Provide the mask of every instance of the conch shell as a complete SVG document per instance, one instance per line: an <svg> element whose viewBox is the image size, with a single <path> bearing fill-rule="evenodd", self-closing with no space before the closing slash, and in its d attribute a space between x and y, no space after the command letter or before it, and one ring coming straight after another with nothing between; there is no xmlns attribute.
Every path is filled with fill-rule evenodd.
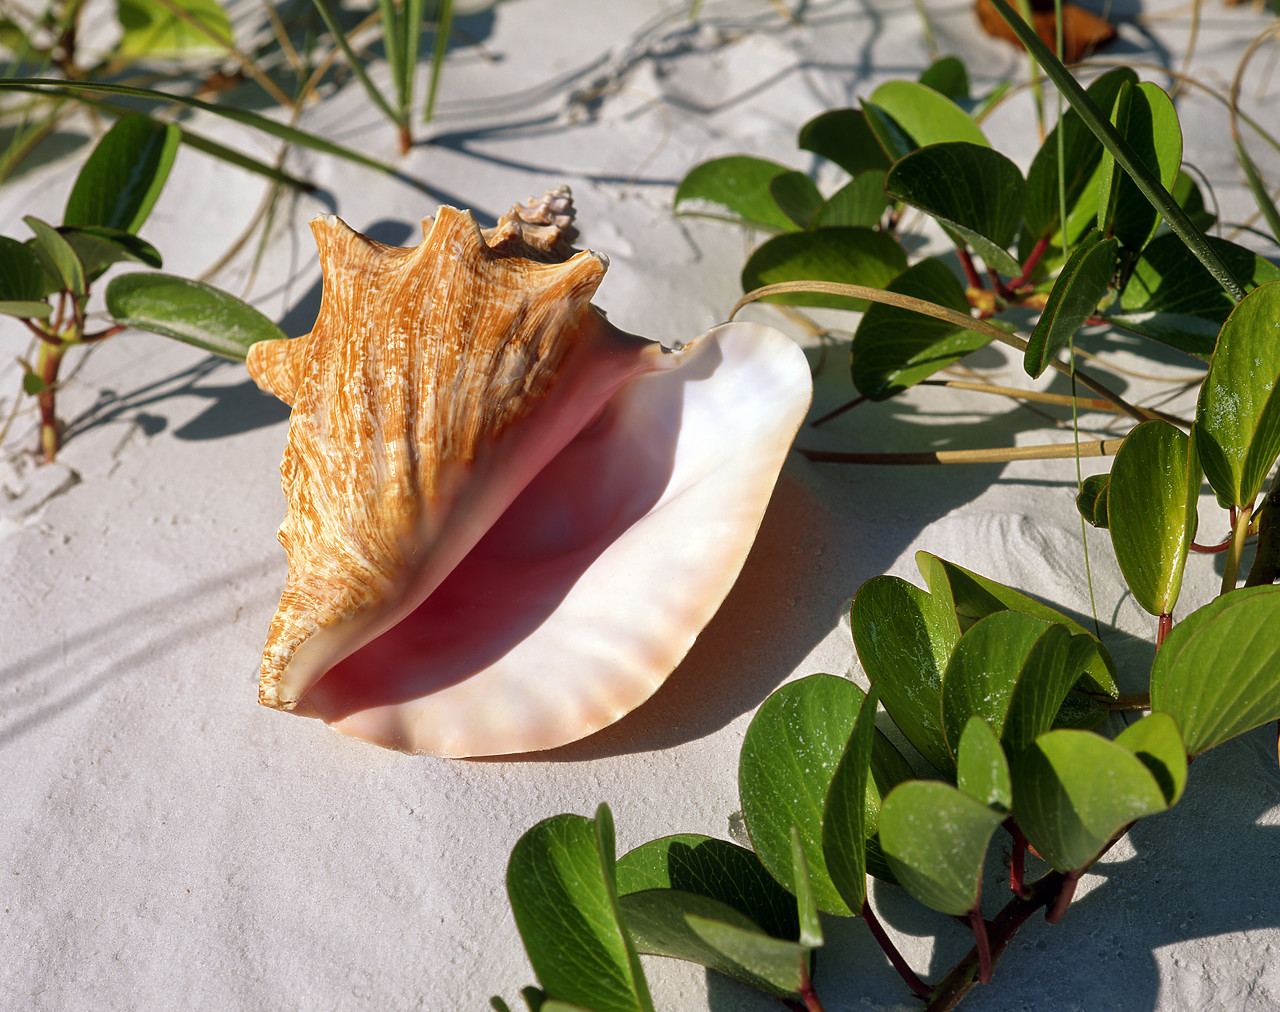
<svg viewBox="0 0 1280 1012"><path fill-rule="evenodd" d="M423 223L424 242L411 250L382 245L329 215L312 221L325 283L318 318L308 336L252 345L247 363L253 380L293 408L280 476L289 507L278 536L289 557L288 577L263 653L259 697L264 705L322 718L340 732L404 751L453 756L506 754L548 748L586 736L644 702L677 664L730 589L754 538L782 461L808 405L812 386L804 356L785 335L753 324L726 324L675 352L617 330L589 303L608 266L603 255L572 251L572 202L562 187L507 213L495 228L482 231L470 213L445 206Z"/></svg>

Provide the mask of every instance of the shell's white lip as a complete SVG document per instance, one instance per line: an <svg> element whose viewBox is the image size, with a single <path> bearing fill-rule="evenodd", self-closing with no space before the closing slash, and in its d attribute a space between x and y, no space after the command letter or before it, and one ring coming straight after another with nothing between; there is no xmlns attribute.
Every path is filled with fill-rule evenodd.
<svg viewBox="0 0 1280 1012"><path fill-rule="evenodd" d="M679 355L680 366L639 377L616 395L607 420L570 445L526 491L429 601L388 636L337 666L307 696L306 709L348 734L403 750L453 756L505 754L550 748L582 737L641 704L675 667L731 588L752 543L790 443L808 407L812 387L804 354L787 336L758 324L731 324L717 329ZM376 682L353 674L363 666L378 674Z"/></svg>

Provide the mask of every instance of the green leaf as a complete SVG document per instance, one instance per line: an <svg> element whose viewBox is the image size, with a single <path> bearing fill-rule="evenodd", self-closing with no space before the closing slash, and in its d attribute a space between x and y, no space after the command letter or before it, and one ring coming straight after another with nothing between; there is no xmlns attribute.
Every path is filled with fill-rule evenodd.
<svg viewBox="0 0 1280 1012"><path fill-rule="evenodd" d="M58 230L75 252L83 266L86 280L93 282L113 263L128 261L139 262L151 267L160 267L162 263L160 255L149 243L135 235L118 230L104 227L63 227Z"/></svg>
<svg viewBox="0 0 1280 1012"><path fill-rule="evenodd" d="M181 137L181 130L173 124L162 124L141 113L120 118L98 143L80 170L68 199L63 222L68 226L99 226L127 233L136 233L148 216L167 180Z"/></svg>
<svg viewBox="0 0 1280 1012"><path fill-rule="evenodd" d="M915 558L919 569L933 595L949 602L957 617L961 629L967 629L984 616L1007 609L1064 626L1073 634L1084 634L1096 644L1096 656L1087 668L1085 689L1114 698L1117 693L1114 664L1100 641L1081 625L1060 612L1028 596L925 551L917 551Z"/></svg>
<svg viewBox="0 0 1280 1012"><path fill-rule="evenodd" d="M1118 255L1118 242L1115 238L1103 240L1098 232L1094 232L1077 246L1055 281L1042 314L1029 340L1024 357L1024 367L1029 376L1039 377L1051 361L1088 319L1097 312L1098 304L1109 288Z"/></svg>
<svg viewBox="0 0 1280 1012"><path fill-rule="evenodd" d="M769 193L775 204L795 226L805 227L823 205L823 197L812 180L802 172L789 171L774 176L769 182Z"/></svg>
<svg viewBox="0 0 1280 1012"><path fill-rule="evenodd" d="M42 319L49 318L52 314L52 308L48 303L41 301L11 300L1 300L0 305L0 314L26 319Z"/></svg>
<svg viewBox="0 0 1280 1012"><path fill-rule="evenodd" d="M1097 197L1104 148L1074 110L1066 109L1060 122L1049 134L1038 150L1027 173L1028 188L1025 212L1026 230L1031 236L1056 238L1058 246L1063 245L1060 229L1059 172L1057 132L1062 129L1065 170L1063 174L1067 212L1066 246L1074 246L1096 221ZM1132 69L1122 66L1097 77L1086 92L1099 107L1110 110L1123 83L1137 83L1137 75Z"/></svg>
<svg viewBox="0 0 1280 1012"><path fill-rule="evenodd" d="M32 371L28 370L23 373L22 381L23 391L30 396L35 396L49 389L49 384L41 377Z"/></svg>
<svg viewBox="0 0 1280 1012"><path fill-rule="evenodd" d="M821 205L808 223L808 228L857 227L872 227L879 222L890 202L884 191L885 172L879 168L856 176Z"/></svg>
<svg viewBox="0 0 1280 1012"><path fill-rule="evenodd" d="M1167 94L1152 82L1121 87L1112 110L1112 122L1138 158L1143 162L1166 191L1173 189L1180 168L1183 142L1180 123L1175 109ZM1101 165L1098 212L1099 227L1105 234L1114 236L1130 250L1140 250L1152 236L1160 220L1159 212L1142 194L1137 183L1125 173L1117 170L1114 156L1104 152Z"/></svg>
<svg viewBox="0 0 1280 1012"><path fill-rule="evenodd" d="M107 309L117 323L164 335L231 359L244 360L250 345L261 340L282 339L286 336L276 325L250 305L221 290L189 279L158 273L133 273L115 277L107 287L106 299Z"/></svg>
<svg viewBox="0 0 1280 1012"><path fill-rule="evenodd" d="M1008 761L999 739L991 727L982 717L975 715L968 720L960 738L957 760L957 785L960 790L989 808L1007 814L1013 806L1012 786Z"/></svg>
<svg viewBox="0 0 1280 1012"><path fill-rule="evenodd" d="M880 85L862 105L870 127L889 157L895 161L917 148L940 142L965 141L984 146L990 145L972 118L952 100L924 84L903 80L893 80Z"/></svg>
<svg viewBox="0 0 1280 1012"><path fill-rule="evenodd" d="M938 220L958 245L968 244L992 269L1011 275L1020 274L1020 266L1007 250L1016 236L1025 200L1025 181L1014 162L983 144L958 141L932 144L908 154L893 165L886 178L885 189L889 196L916 207Z"/></svg>
<svg viewBox="0 0 1280 1012"><path fill-rule="evenodd" d="M693 834L681 834L650 841L623 855L617 863L617 885L620 896L645 890L668 889L708 896L739 911L771 936L795 941L799 932L794 899L765 869L755 854L730 842Z"/></svg>
<svg viewBox="0 0 1280 1012"><path fill-rule="evenodd" d="M1081 484L1081 490L1077 496L1076 502L1077 508L1086 521L1096 528L1107 529L1109 525L1108 516L1107 497L1110 478L1110 474L1095 474L1085 478Z"/></svg>
<svg viewBox="0 0 1280 1012"><path fill-rule="evenodd" d="M674 208L677 213L711 213L739 220L743 223L781 232L795 231L796 224L778 205L769 188L774 178L792 171L787 166L751 156L729 156L702 163L694 167L678 185L674 199Z"/></svg>
<svg viewBox="0 0 1280 1012"><path fill-rule="evenodd" d="M884 707L909 742L940 772L949 773L954 767L940 722L940 693L943 671L960 635L954 613L947 614L927 593L897 577L879 576L865 582L854 597L850 610L853 639L862 667L878 691Z"/></svg>
<svg viewBox="0 0 1280 1012"><path fill-rule="evenodd" d="M751 254L742 270L742 289L749 291L764 285L788 281L831 281L883 288L907 268L907 257L901 246L888 234L865 228L825 228L814 231L783 234L771 237ZM867 308L866 300L818 293L788 293L768 297L760 301L861 311Z"/></svg>
<svg viewBox="0 0 1280 1012"><path fill-rule="evenodd" d="M1130 431L1116 455L1108 487L1108 518L1112 542L1118 563L1137 603L1153 615L1171 614L1179 595L1184 564L1198 524L1196 507L1202 470L1187 436L1162 419L1142 423Z"/></svg>
<svg viewBox="0 0 1280 1012"><path fill-rule="evenodd" d="M159 59L180 59L207 54L225 54L232 44L232 31L228 17L216 0L170 0L171 6L182 13L176 13L170 6L154 0L116 0L118 19L123 29L123 36L117 48L117 55L126 59L154 58ZM203 32L193 21L205 26Z"/></svg>
<svg viewBox="0 0 1280 1012"><path fill-rule="evenodd" d="M808 121L799 131L798 146L837 164L852 176L857 177L877 170L881 179L891 163L878 143L862 111L858 109L844 108L827 111Z"/></svg>
<svg viewBox="0 0 1280 1012"><path fill-rule="evenodd" d="M967 69L963 61L957 57L948 55L936 59L919 75L918 82L929 87L952 100L961 100L970 98L970 82Z"/></svg>
<svg viewBox="0 0 1280 1012"><path fill-rule="evenodd" d="M881 814L881 841L886 856L898 880L916 899L933 909L957 916L967 914L979 901L984 856L990 841L1005 816L953 787L937 781L912 780L897 786L886 799Z"/></svg>
<svg viewBox="0 0 1280 1012"><path fill-rule="evenodd" d="M86 281L83 267L75 251L54 227L29 214L23 219L36 235L30 247L43 264L45 271L58 280L59 286L78 298L86 293Z"/></svg>
<svg viewBox="0 0 1280 1012"><path fill-rule="evenodd" d="M1188 766L1186 748L1176 723L1169 714L1157 711L1151 713L1128 727L1116 737L1115 742L1127 748L1139 758L1152 774L1162 791L1167 806L1172 807L1180 798L1186 785Z"/></svg>
<svg viewBox="0 0 1280 1012"><path fill-rule="evenodd" d="M797 826L803 844L817 906L826 912L848 917L859 912L847 906L828 873L822 846L823 810L829 787L854 726L864 695L852 681L819 673L782 686L763 703L747 729L740 755L739 784L744 817L756 855L772 876L793 893L798 889L794 876L790 829Z"/></svg>
<svg viewBox="0 0 1280 1012"><path fill-rule="evenodd" d="M1139 817L1164 810L1167 806L1161 787L1143 762L1125 747L1086 730L1054 730L1042 735L1012 761L1012 774L1016 816L1020 829L1039 855L1057 870L1065 873L1087 867L1116 832Z"/></svg>
<svg viewBox="0 0 1280 1012"><path fill-rule="evenodd" d="M1176 235L1161 235L1147 245L1120 297L1119 308L1109 319L1125 328L1206 360L1210 357L1220 328L1236 304ZM1209 237L1208 244L1237 278L1250 287L1280 280L1280 268L1249 250L1225 240Z"/></svg>
<svg viewBox="0 0 1280 1012"><path fill-rule="evenodd" d="M1193 435L1204 473L1223 507L1253 505L1280 450L1280 283L1273 282L1253 290L1236 307L1222 327L1199 397Z"/></svg>
<svg viewBox="0 0 1280 1012"><path fill-rule="evenodd" d="M1215 599L1174 626L1157 653L1151 675L1151 700L1153 709L1172 715L1181 731L1189 754L1196 755L1250 729L1280 717L1280 635L1280 585L1237 589Z"/></svg>
<svg viewBox="0 0 1280 1012"><path fill-rule="evenodd" d="M809 948L817 948L823 944L823 937L816 898L805 852L805 845L798 826L792 825L789 832L792 860L792 880L795 884L796 905L799 924L799 942Z"/></svg>
<svg viewBox="0 0 1280 1012"><path fill-rule="evenodd" d="M851 370L853 381L860 392L873 399L880 400L893 396L990 342L990 336L896 306L877 302L866 311L854 335L851 347ZM927 258L907 268L883 286L888 291L919 298L967 314L970 308L963 288L947 266L937 258Z"/></svg>
<svg viewBox="0 0 1280 1012"><path fill-rule="evenodd" d="M623 895L618 899L624 922L640 953L682 959L702 965L782 998L795 996L801 983L799 969L809 950L797 942L769 937L748 917L735 908L704 895L660 887Z"/></svg>
<svg viewBox="0 0 1280 1012"><path fill-rule="evenodd" d="M45 270L38 255L24 243L6 236L0 236L0 303L17 303L27 305L46 305L41 301L46 293ZM47 311L43 314L31 313L11 314L25 316L48 315Z"/></svg>
<svg viewBox="0 0 1280 1012"><path fill-rule="evenodd" d="M619 917L613 881L612 822L604 805L593 820L574 815L559 815L543 821L525 833L514 847L507 871L507 888L514 916L533 968L548 997L581 1005L599 1012L653 1012L650 997L633 947Z"/></svg>
<svg viewBox="0 0 1280 1012"><path fill-rule="evenodd" d="M868 785L874 786L871 775L872 752L875 741L875 720L878 703L878 692L874 684L862 703L854 727L832 779L825 801L822 825L822 848L830 878L850 910L860 913L866 900L866 883L867 867L866 840L878 830L878 804L872 805L868 796Z"/></svg>
<svg viewBox="0 0 1280 1012"><path fill-rule="evenodd" d="M1052 624L1033 645L1020 671L1009 704L1001 738L1009 754L1016 754L1029 746L1036 737L1056 726L1093 726L1108 714L1108 708L1093 696L1073 694L1072 689L1092 666L1097 665L1103 648L1095 637L1085 632L1072 634L1065 624Z"/></svg>

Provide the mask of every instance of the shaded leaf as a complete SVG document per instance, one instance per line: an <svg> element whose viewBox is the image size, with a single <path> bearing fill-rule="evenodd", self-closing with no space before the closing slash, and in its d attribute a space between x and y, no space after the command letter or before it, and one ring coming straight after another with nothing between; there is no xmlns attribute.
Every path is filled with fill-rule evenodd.
<svg viewBox="0 0 1280 1012"><path fill-rule="evenodd" d="M1012 785L1007 757L997 735L982 717L976 715L969 718L961 735L957 758L957 788L991 809L1007 814L1013 806Z"/></svg>
<svg viewBox="0 0 1280 1012"><path fill-rule="evenodd" d="M800 943L780 940L724 922L689 914L686 918L689 927L704 943L718 951L749 974L769 982L772 986L761 989L783 995L796 994L805 979L800 970L808 964L810 948Z"/></svg>
<svg viewBox="0 0 1280 1012"><path fill-rule="evenodd" d="M812 180L802 172L789 171L774 176L769 182L769 193L775 204L795 226L805 227L823 205L823 197Z"/></svg>
<svg viewBox="0 0 1280 1012"><path fill-rule="evenodd" d="M1081 484L1081 489L1076 498L1077 508L1086 521L1096 528L1107 529L1109 525L1107 507L1107 496L1110 478L1110 474L1097 474L1086 477Z"/></svg>
<svg viewBox="0 0 1280 1012"><path fill-rule="evenodd" d="M825 228L814 231L789 233L771 237L751 254L742 270L742 283L744 291L779 282L813 280L830 281L884 288L907 267L907 258L902 248L890 235L865 228ZM768 297L760 301L861 311L868 306L865 300L820 293L788 293Z"/></svg>
<svg viewBox="0 0 1280 1012"><path fill-rule="evenodd" d="M23 219L35 234L31 247L47 273L55 279L59 289L65 289L78 298L86 293L86 281L83 267L76 252L54 227L29 214Z"/></svg>
<svg viewBox="0 0 1280 1012"><path fill-rule="evenodd" d="M1127 727L1114 740L1135 754L1147 767L1162 790L1167 806L1171 807L1180 799L1186 784L1188 768L1186 748L1176 723L1168 713L1156 711Z"/></svg>
<svg viewBox="0 0 1280 1012"><path fill-rule="evenodd" d="M40 301L46 293L45 270L38 255L24 243L6 236L0 236L0 303L45 304ZM22 313L13 315L38 315Z"/></svg>
<svg viewBox="0 0 1280 1012"><path fill-rule="evenodd" d="M1280 585L1237 589L1215 599L1174 626L1157 653L1151 675L1152 709L1170 714L1176 720L1190 754L1196 755L1250 729L1280 717L1280 635Z"/></svg>
<svg viewBox="0 0 1280 1012"><path fill-rule="evenodd" d="M918 82L929 87L953 101L970 98L970 82L967 68L961 59L952 55L937 58L919 75Z"/></svg>
<svg viewBox="0 0 1280 1012"><path fill-rule="evenodd" d="M162 124L143 114L122 116L95 146L79 173L68 199L64 214L64 226L101 227L135 234L149 215L169 175L181 137L181 130L173 124Z"/></svg>
<svg viewBox="0 0 1280 1012"><path fill-rule="evenodd" d="M111 264L128 261L139 262L151 267L159 267L163 264L160 255L151 244L130 233L104 227L64 227L58 230L75 252L83 266L86 279L91 282L97 279Z"/></svg>
<svg viewBox="0 0 1280 1012"><path fill-rule="evenodd" d="M1024 358L1024 370L1032 377L1039 377L1062 348L1067 346L1073 336L1097 310L1098 304L1109 288L1117 260L1118 240L1104 239L1095 231L1077 246L1056 278L1041 316L1029 339Z"/></svg>
<svg viewBox="0 0 1280 1012"><path fill-rule="evenodd" d="M805 850L805 845L798 827L793 825L790 830L790 837L792 860L792 879L796 886L795 890L797 911L800 930L799 942L810 949L820 947L823 943L823 937L817 904Z"/></svg>
<svg viewBox="0 0 1280 1012"><path fill-rule="evenodd" d="M792 171L787 166L751 156L731 156L708 161L694 167L678 185L674 199L676 213L712 213L727 216L774 231L793 231L797 226L778 205L770 191L770 184L774 178Z"/></svg>
<svg viewBox="0 0 1280 1012"><path fill-rule="evenodd" d="M1280 283L1273 282L1253 290L1237 305L1222 327L1199 397L1192 436L1206 477L1223 507L1253 505L1280 450Z"/></svg>
<svg viewBox="0 0 1280 1012"><path fill-rule="evenodd" d="M860 912L866 899L867 856L865 840L878 830L878 811L872 810L876 822L869 828L868 785L874 786L871 776L872 750L875 739L875 720L878 702L878 693L874 684L862 703L854 727L831 781L824 805L821 843L829 875L835 887L850 910Z"/></svg>
<svg viewBox="0 0 1280 1012"><path fill-rule="evenodd" d="M958 327L948 322L893 305L876 303L867 310L854 334L851 349L851 373L855 385L862 394L877 400L888 398L950 365L968 353L989 343L989 335ZM937 258L928 258L913 265L882 286L889 291L920 298L959 312L969 313L969 304L963 288L947 266Z"/></svg>
<svg viewBox="0 0 1280 1012"><path fill-rule="evenodd" d="M159 273L134 273L115 277L107 287L106 300L108 311L118 323L161 334L229 358L243 360L250 345L261 340L285 338L284 333L266 317L251 306L223 291L193 280Z"/></svg>
<svg viewBox="0 0 1280 1012"><path fill-rule="evenodd" d="M983 144L958 141L932 144L910 153L895 163L886 177L885 190L890 196L916 207L938 220L957 244L971 246L989 267L1014 276L1020 272L1019 264L1007 251L1017 234L1025 199L1025 181L1014 162Z"/></svg>
<svg viewBox="0 0 1280 1012"><path fill-rule="evenodd" d="M1200 467L1188 437L1163 419L1145 422L1132 429L1117 452L1108 487L1108 520L1116 559L1137 603L1153 615L1171 614L1178 597L1186 558L1197 527L1196 503L1200 484Z"/></svg>
<svg viewBox="0 0 1280 1012"><path fill-rule="evenodd" d="M912 780L898 786L886 797L881 816L881 841L886 856L900 884L923 904L947 914L964 915L976 905L979 897L983 863L988 844L1005 816L953 787L937 781Z"/></svg>
<svg viewBox="0 0 1280 1012"><path fill-rule="evenodd" d="M808 224L808 228L853 227L872 227L879 222L890 202L884 191L884 171L877 169L860 174L836 192L820 206Z"/></svg>
<svg viewBox="0 0 1280 1012"><path fill-rule="evenodd" d="M877 141L862 111L858 109L845 108L830 110L820 114L804 124L799 133L797 145L837 164L852 176L856 177L877 169L882 179L891 162Z"/></svg>
<svg viewBox="0 0 1280 1012"><path fill-rule="evenodd" d="M1112 123L1136 155L1166 190L1172 189L1178 175L1182 154L1182 133L1176 110L1167 94L1153 82L1121 86L1111 112ZM1160 220L1160 213L1145 197L1138 186L1128 174L1118 169L1111 153L1103 153L1099 185L1098 222L1102 233L1115 236L1123 245L1135 251L1143 248L1154 232Z"/></svg>
<svg viewBox="0 0 1280 1012"><path fill-rule="evenodd" d="M1040 734L1055 727L1093 727L1110 712L1105 703L1092 697L1075 694L1071 691L1091 665L1098 664L1102 646L1096 638L1085 632L1071 633L1066 625L1054 623L1046 630L1033 645L1020 672L1010 700L1001 739L1007 750L1012 754L1022 751Z"/></svg>

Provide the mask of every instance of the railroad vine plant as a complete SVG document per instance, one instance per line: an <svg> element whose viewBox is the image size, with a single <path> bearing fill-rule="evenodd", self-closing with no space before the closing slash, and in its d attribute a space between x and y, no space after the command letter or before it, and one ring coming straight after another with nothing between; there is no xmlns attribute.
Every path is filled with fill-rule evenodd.
<svg viewBox="0 0 1280 1012"><path fill-rule="evenodd" d="M1280 716L1280 493L1266 482L1280 454L1280 270L1252 250L1201 233L1211 220L1197 187L1181 169L1181 130L1169 96L1124 69L1102 75L1084 93L1037 40L1023 39L1072 104L1025 173L987 145L961 63L941 60L919 80L886 83L857 109L834 110L805 125L799 144L844 168L850 180L827 196L806 175L776 163L738 155L697 166L678 187L676 203L774 232L746 261L743 288L774 301L864 310L850 345L852 381L863 398L890 398L994 339L1016 344L1032 377L1053 366L1087 383L1139 422L1123 439L1108 473L1083 482L1077 505L1088 522L1109 530L1119 567L1136 601L1154 617L1157 649L1145 693L1118 701L1116 665L1101 638L1042 602L924 551L916 556L923 587L891 575L872 578L856 591L850 614L853 643L870 688L819 673L782 686L761 705L745 736L738 769L741 808L752 848L693 834L655 839L617 858L610 811L553 817L528 830L512 852L506 880L513 912L539 983L522 994L530 1011L648 1012L653 1008L639 953L692 960L759 989L793 1009L822 1009L813 971L824 942L819 915L862 918L910 989L931 1011L953 1008L976 983L985 982L1016 931L1039 909L1054 923L1066 915L1078 881L1138 819L1168 810L1185 792L1190 758ZM1183 424L1130 405L1059 357L1084 325L1106 326L1165 344L1207 362L1194 420ZM868 875L898 885L923 905L959 918L974 947L939 981L922 982L898 953L867 903ZM1173 623L1205 481L1231 522L1222 592ZM911 263L897 235L906 206L924 211L954 241L965 279L936 257ZM982 880L992 845L1009 852L1008 890L1001 904ZM1011 306L1040 312L1027 340L994 318ZM1098 732L1109 712L1147 711L1111 737ZM875 725L881 707L912 749L904 756ZM1243 547L1253 537L1258 548L1244 587L1237 586ZM1269 220L1275 210L1260 185L1254 192Z"/></svg>

